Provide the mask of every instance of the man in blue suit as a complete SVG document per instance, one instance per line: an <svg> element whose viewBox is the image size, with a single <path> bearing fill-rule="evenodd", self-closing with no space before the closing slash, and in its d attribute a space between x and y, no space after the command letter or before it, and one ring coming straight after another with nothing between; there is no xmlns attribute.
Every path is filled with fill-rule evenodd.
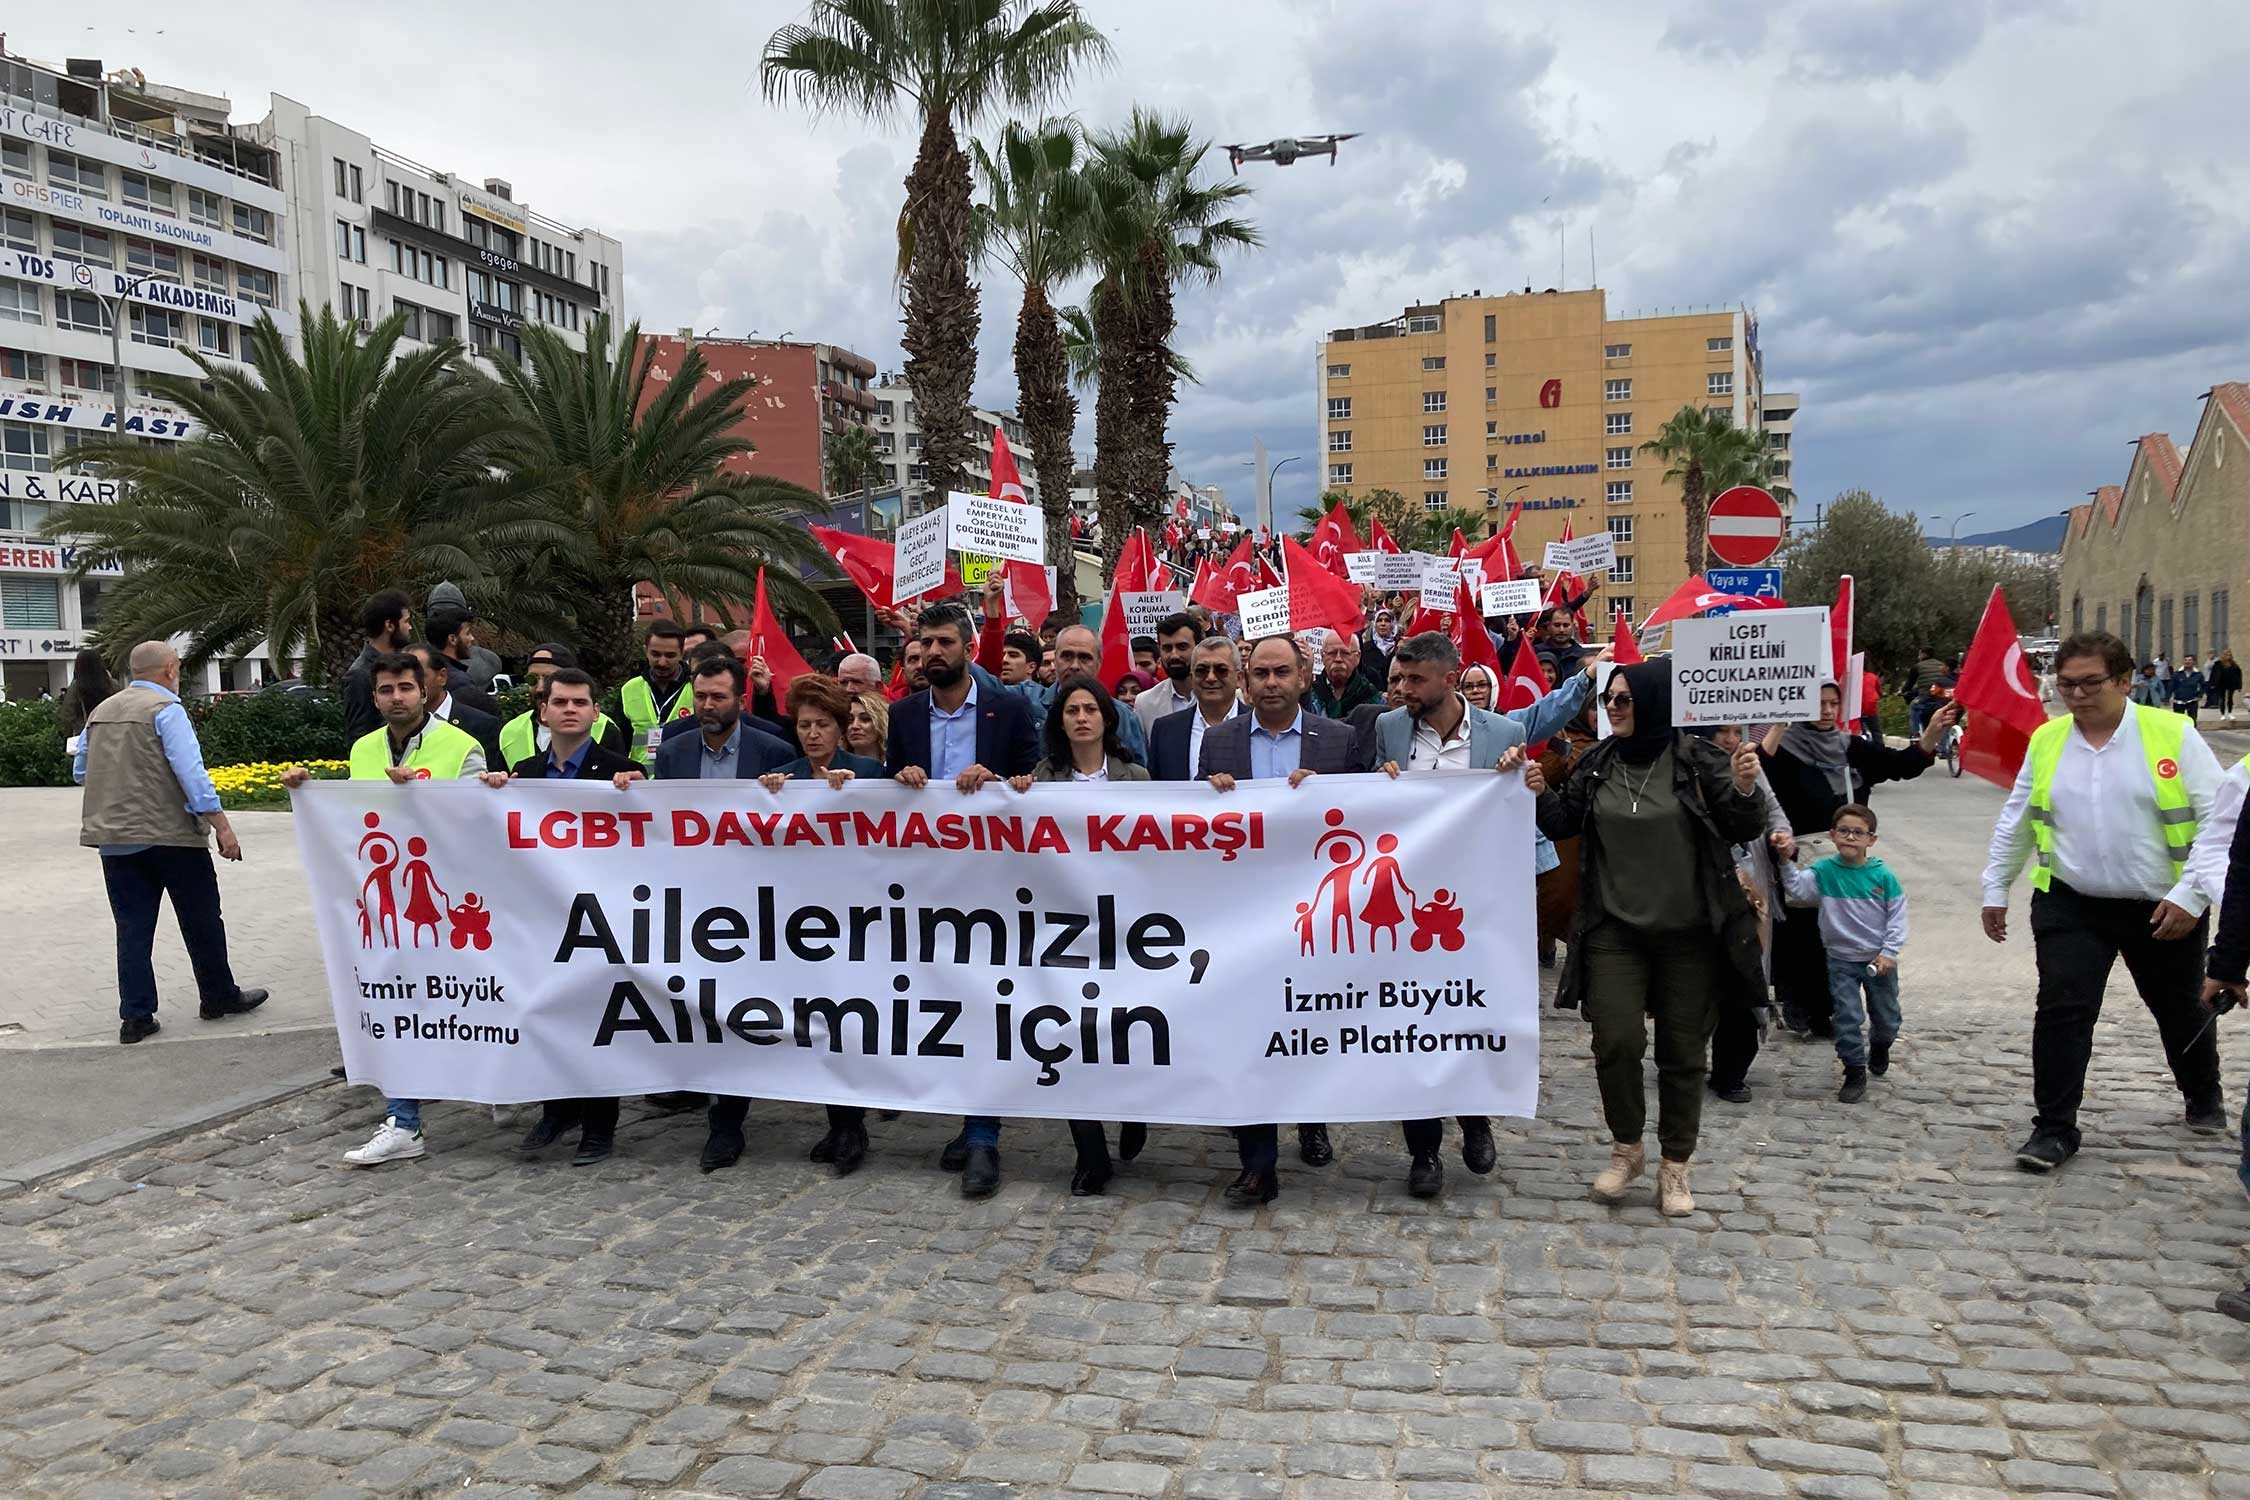
<svg viewBox="0 0 2250 1500"><path fill-rule="evenodd" d="M923 613L918 628L928 688L904 697L891 709L884 769L900 784L917 788L949 782L965 794L993 782L1030 774L1041 759L1030 710L1018 694L970 674L969 654L975 630L966 611L954 606L939 606ZM962 1132L945 1149L940 1165L960 1172L963 1196L982 1199L997 1191L1000 1179L998 1148L1001 1123L997 1117L967 1117Z"/></svg>
<svg viewBox="0 0 2250 1500"><path fill-rule="evenodd" d="M1374 723L1378 767L1394 778L1402 772L1518 770L1524 759L1523 747L1551 738L1580 713L1591 694L1593 677L1612 653L1609 645L1584 657L1582 667L1530 707L1499 713L1471 707L1459 690L1461 658L1451 637L1429 630L1401 641L1393 657L1393 674L1408 703L1381 714ZM1436 1197L1443 1187L1441 1119L1406 1121L1402 1127L1411 1160L1407 1185L1413 1197ZM1488 1117L1461 1116L1463 1163L1481 1176L1495 1165L1496 1151ZM1560 863L1551 841L1535 830L1535 870L1544 872Z"/></svg>
<svg viewBox="0 0 2250 1500"><path fill-rule="evenodd" d="M1149 730L1149 770L1154 781L1183 781L1197 779L1203 742L1210 730L1248 711L1240 696L1240 654L1235 642L1223 635L1211 635L1194 645L1190 655L1191 706L1159 718Z"/></svg>

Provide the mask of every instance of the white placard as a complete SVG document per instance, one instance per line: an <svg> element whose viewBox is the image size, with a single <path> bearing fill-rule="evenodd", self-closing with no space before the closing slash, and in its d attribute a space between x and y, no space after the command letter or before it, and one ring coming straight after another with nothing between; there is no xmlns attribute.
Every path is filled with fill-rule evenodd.
<svg viewBox="0 0 2250 1500"><path fill-rule="evenodd" d="M1595 703L1594 719L1598 729L1598 738L1609 738L1613 733L1606 702L1610 683L1615 675L1624 669L1617 663L1613 661L1598 664L1594 675L1595 689L1594 695Z"/></svg>
<svg viewBox="0 0 2250 1500"><path fill-rule="evenodd" d="M1454 610L1464 559L1430 556L1424 563L1419 588L1427 607L1449 612Z"/></svg>
<svg viewBox="0 0 2250 1500"><path fill-rule="evenodd" d="M1289 633L1291 628L1291 613L1288 589L1285 585L1256 591L1239 592L1236 597L1239 615L1242 621L1243 639L1253 641L1269 636Z"/></svg>
<svg viewBox="0 0 2250 1500"><path fill-rule="evenodd" d="M946 547L947 508L940 507L903 522L897 529L895 547L893 597L901 601L935 591L943 585Z"/></svg>
<svg viewBox="0 0 2250 1500"><path fill-rule="evenodd" d="M1819 716L1819 684L1830 677L1829 609L1824 607L1747 611L1715 618L1689 618L1672 621L1673 721L1676 727L1726 724L1807 722Z"/></svg>
<svg viewBox="0 0 2250 1500"><path fill-rule="evenodd" d="M1350 581L1388 592L1412 592L1422 589L1425 568L1430 559L1426 554L1406 552L1395 553L1369 550L1347 555L1345 560Z"/></svg>
<svg viewBox="0 0 2250 1500"><path fill-rule="evenodd" d="M1119 595L1125 613L1129 637L1155 636L1157 624L1163 619L1186 609L1186 594L1178 590L1159 591L1124 591Z"/></svg>
<svg viewBox="0 0 2250 1500"><path fill-rule="evenodd" d="M1860 710L1864 696L1863 686L1866 670L1866 657L1864 652L1854 652L1847 661L1848 683L1839 684L1840 698L1844 720L1855 732L1864 720Z"/></svg>
<svg viewBox="0 0 2250 1500"><path fill-rule="evenodd" d="M627 789L576 781L315 782L293 794L294 823L348 1078L396 1096L500 1103L688 1089L768 1099L1050 1119L1062 1115L1197 1124L1535 1113L1539 1071L1530 795L1519 778L1484 773L1320 778L1306 788L1246 779L1224 796L1197 782L994 787L964 798L866 777L841 790L801 780L772 795L745 781L656 781Z"/></svg>
<svg viewBox="0 0 2250 1500"><path fill-rule="evenodd" d="M1606 530L1586 537L1547 543L1543 561L1547 570L1583 575L1608 572L1615 564L1614 537Z"/></svg>
<svg viewBox="0 0 2250 1500"><path fill-rule="evenodd" d="M1536 578L1484 584L1481 591L1481 613L1486 617L1535 613L1542 608L1544 587Z"/></svg>
<svg viewBox="0 0 2250 1500"><path fill-rule="evenodd" d="M1038 507L1006 499L950 491L945 513L949 516L947 545L953 550L1025 562L1044 563L1043 511Z"/></svg>

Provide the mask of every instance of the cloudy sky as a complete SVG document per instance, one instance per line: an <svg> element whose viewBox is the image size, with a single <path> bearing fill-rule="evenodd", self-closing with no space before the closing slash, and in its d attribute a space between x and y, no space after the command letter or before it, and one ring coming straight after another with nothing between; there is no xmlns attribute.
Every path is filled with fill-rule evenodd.
<svg viewBox="0 0 2250 1500"><path fill-rule="evenodd" d="M1591 238L1612 313L1745 302L1760 313L1768 388L1802 391L1795 480L1807 503L1859 486L1926 518L1975 513L1963 534L2048 516L2124 473L2132 436L2158 429L2186 443L2213 381L2250 378L2250 160L2238 122L2250 59L2250 7L2233 0L1760 0L1636 0L1501 7L1481 0L1086 0L1118 55L1062 103L1096 126L1137 103L1189 114L1216 142L1356 129L1340 163L1249 170L1266 245L1183 302L1183 346L1200 371L1172 424L1182 470L1245 501L1253 438L1278 456L1314 450L1314 344L1328 328L1392 317L1408 300L1556 279L1558 229L1567 237L1567 284L1587 286ZM90 53L235 100L237 121L259 118L269 91L283 92L407 155L467 176L503 175L543 214L616 232L627 244L626 310L649 326L822 338L898 364L891 238L914 128L808 116L761 101L755 67L766 36L802 12L802 0L428 4L261 4L251 25L239 4L113 0L52 29L26 23L7 37L13 50L49 59ZM1010 405L1014 287L988 275L978 401ZM1280 507L1311 498L1311 462L1282 471Z"/></svg>

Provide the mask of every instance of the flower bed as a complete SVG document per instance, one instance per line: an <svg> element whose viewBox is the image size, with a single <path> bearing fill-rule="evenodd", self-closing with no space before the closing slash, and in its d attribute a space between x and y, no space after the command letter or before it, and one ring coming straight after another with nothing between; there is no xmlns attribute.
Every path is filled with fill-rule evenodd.
<svg viewBox="0 0 2250 1500"><path fill-rule="evenodd" d="M288 796L279 779L286 766L280 763L258 762L210 768L209 774L225 808L231 810L287 807ZM347 773L347 763L337 760L316 760L303 763L316 779L344 779Z"/></svg>

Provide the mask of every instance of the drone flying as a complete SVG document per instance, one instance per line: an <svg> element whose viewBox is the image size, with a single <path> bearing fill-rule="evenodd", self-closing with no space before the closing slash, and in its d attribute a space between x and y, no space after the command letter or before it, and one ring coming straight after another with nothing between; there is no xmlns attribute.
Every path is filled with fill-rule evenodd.
<svg viewBox="0 0 2250 1500"><path fill-rule="evenodd" d="M1284 137L1260 144L1233 144L1226 147L1232 169L1237 171L1245 161L1271 162L1280 166L1289 166L1302 156L1326 154L1334 165L1340 142L1357 138L1358 132L1300 137Z"/></svg>

